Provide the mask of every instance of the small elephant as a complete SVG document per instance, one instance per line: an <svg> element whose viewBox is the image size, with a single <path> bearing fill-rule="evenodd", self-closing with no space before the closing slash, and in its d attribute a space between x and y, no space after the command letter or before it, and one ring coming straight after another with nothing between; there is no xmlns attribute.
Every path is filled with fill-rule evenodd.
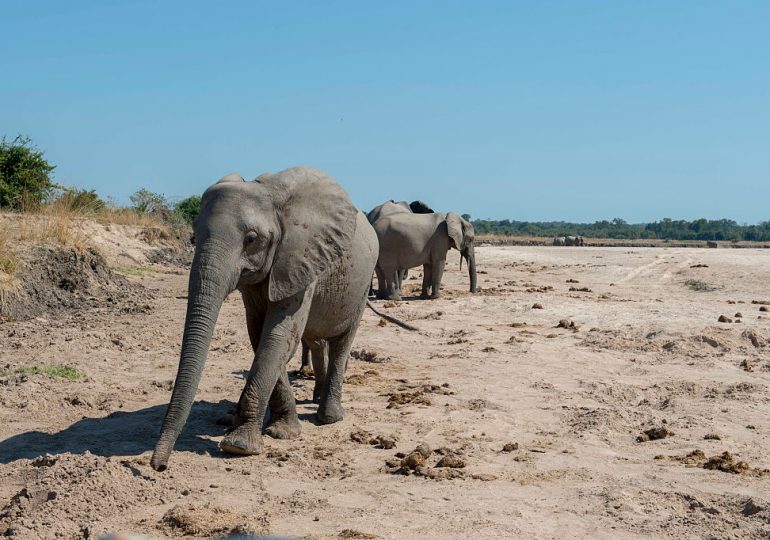
<svg viewBox="0 0 770 540"><path fill-rule="evenodd" d="M564 237L554 237L553 240L553 246L565 246L566 244L566 238Z"/></svg>
<svg viewBox="0 0 770 540"><path fill-rule="evenodd" d="M379 298L400 299L401 294L399 275L400 270L423 265L423 278L421 298L428 298L430 288L430 298L438 298L440 294L440 287L448 250L453 247L461 252L461 258L467 259L471 293L476 291L476 277L475 254L473 242L475 234L473 225L456 213L450 212L446 214L441 213L423 214L395 214L379 219L374 225L380 245L376 271L379 284Z"/></svg>
<svg viewBox="0 0 770 540"><path fill-rule="evenodd" d="M315 372L319 392L318 421L327 424L343 419L342 382L351 346L367 301L367 292L378 253L377 237L363 214L357 211L342 188L323 172L308 168L291 168L275 174L262 175L251 183L232 173L205 191L195 226L195 252L189 279L189 292L184 334L176 382L151 463L155 470L165 470L175 443L189 415L221 305L230 292L239 289L245 306L247 327L255 358L237 407L235 426L225 437L220 446L226 452L236 454L259 454L262 449L262 422L269 407L270 422L265 431L275 438L294 438L301 432L294 399L285 367L302 338L307 342L313 356L325 361Z"/></svg>

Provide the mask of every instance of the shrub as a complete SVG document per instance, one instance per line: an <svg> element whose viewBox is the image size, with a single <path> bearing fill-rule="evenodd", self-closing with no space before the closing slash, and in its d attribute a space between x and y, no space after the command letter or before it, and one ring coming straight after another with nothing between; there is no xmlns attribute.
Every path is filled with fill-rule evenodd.
<svg viewBox="0 0 770 540"><path fill-rule="evenodd" d="M36 206L45 200L56 186L51 180L50 176L55 167L47 162L43 156L43 152L33 146L30 139L26 137L18 136L10 143L3 137L0 141L0 207L15 209Z"/></svg>
<svg viewBox="0 0 770 540"><path fill-rule="evenodd" d="M98 195L95 190L87 190L75 188L63 188L61 194L51 203L60 205L77 213L86 214L90 214L102 212L106 209L106 203Z"/></svg>
<svg viewBox="0 0 770 540"><path fill-rule="evenodd" d="M197 195L193 195L178 202L175 207L176 214L178 215L188 223L192 224L197 216L200 212L201 202L201 196Z"/></svg>

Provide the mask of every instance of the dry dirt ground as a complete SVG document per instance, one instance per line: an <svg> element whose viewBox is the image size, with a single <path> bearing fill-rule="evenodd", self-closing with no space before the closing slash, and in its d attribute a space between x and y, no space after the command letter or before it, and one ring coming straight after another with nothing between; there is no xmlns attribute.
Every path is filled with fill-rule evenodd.
<svg viewBox="0 0 770 540"><path fill-rule="evenodd" d="M232 294L223 307L194 408L166 472L156 473L148 464L175 375L186 303L186 270L145 263L126 278L145 287L147 310L121 309L119 301L0 326L0 532L23 538L94 538L104 531L130 532L150 537L215 537L234 531L312 538L445 538L458 537L593 538L764 538L770 531L770 315L759 302L770 302L770 250L741 250L514 247L480 247L477 251L480 292L471 296L455 256L447 263L444 298L434 301L376 302L389 313L419 325L419 334L401 330L367 311L359 330L344 389L345 420L323 427L313 423L312 380L292 377L304 431L292 441L267 440L264 455L240 458L223 455L216 446L224 431L216 422L237 400L251 356L239 294ZM41 365L70 365L83 375L78 381L18 370ZM416 290L420 273L413 270L405 290ZM717 322L721 314L734 322Z"/></svg>

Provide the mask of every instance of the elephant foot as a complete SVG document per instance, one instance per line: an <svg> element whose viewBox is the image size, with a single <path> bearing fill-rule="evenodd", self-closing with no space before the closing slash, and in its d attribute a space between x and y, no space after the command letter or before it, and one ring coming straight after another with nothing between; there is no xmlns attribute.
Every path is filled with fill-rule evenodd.
<svg viewBox="0 0 770 540"><path fill-rule="evenodd" d="M432 300L441 298L441 294L439 293L435 293L430 296L430 299L432 299Z"/></svg>
<svg viewBox="0 0 770 540"><path fill-rule="evenodd" d="M221 450L227 453L239 455L256 455L261 453L263 448L262 437L255 422L249 422L240 425L229 432L224 438L219 446Z"/></svg>
<svg viewBox="0 0 770 540"><path fill-rule="evenodd" d="M331 424L342 420L344 415L344 410L340 402L328 401L320 405L317 414L318 421L322 424Z"/></svg>
<svg viewBox="0 0 770 540"><path fill-rule="evenodd" d="M303 365L298 371L298 375L303 378L308 379L313 379L314 377L314 373L313 369L311 365Z"/></svg>
<svg viewBox="0 0 770 540"><path fill-rule="evenodd" d="M425 300L429 298L429 295L426 293L424 292L420 294L419 299L424 300Z"/></svg>
<svg viewBox="0 0 770 540"><path fill-rule="evenodd" d="M298 419L296 415L292 418L282 417L273 422L265 429L265 433L271 437L277 439L293 439L298 437L301 431L301 427Z"/></svg>

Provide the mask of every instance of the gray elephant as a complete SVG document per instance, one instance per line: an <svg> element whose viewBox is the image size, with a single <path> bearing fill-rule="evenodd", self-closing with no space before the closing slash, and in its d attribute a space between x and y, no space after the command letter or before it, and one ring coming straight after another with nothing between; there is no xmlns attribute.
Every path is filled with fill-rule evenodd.
<svg viewBox="0 0 770 540"><path fill-rule="evenodd" d="M553 246L565 246L566 244L566 238L564 237L554 237L553 240Z"/></svg>
<svg viewBox="0 0 770 540"><path fill-rule="evenodd" d="M301 432L294 399L285 368L301 339L306 340L312 355L327 364L315 372L320 395L317 416L321 424L342 420L342 382L352 342L367 301L367 291L378 253L377 237L363 214L355 209L344 190L333 180L317 169L293 168L248 182L232 173L205 191L195 224L196 246L189 281L188 302L180 360L174 389L151 462L154 469L164 471L176 440L186 422L194 399L220 307L228 294L238 288L245 306L247 326L255 357L237 407L235 426L219 445L226 453L254 455L262 451L262 424L268 407L271 419L265 433L277 438L294 438Z"/></svg>
<svg viewBox="0 0 770 540"><path fill-rule="evenodd" d="M381 218L400 213L408 213L421 214L434 213L433 209L424 202L420 200L416 200L410 203L403 201L397 202L393 200L389 200L371 210L367 215L367 219L372 225ZM404 268L399 271L398 288L400 290L401 284L407 277L408 273L408 269ZM373 295L373 288L370 287L369 294Z"/></svg>
<svg viewBox="0 0 770 540"><path fill-rule="evenodd" d="M569 236L565 237L565 245L568 246L582 246L584 245L584 241L582 236Z"/></svg>
<svg viewBox="0 0 770 540"><path fill-rule="evenodd" d="M423 265L423 278L421 298L438 298L440 294L440 287L448 250L453 247L461 252L461 263L463 258L467 259L471 293L476 291L476 276L475 253L473 243L475 234L473 225L456 213L413 214L399 213L379 219L374 225L380 245L376 271L380 287L379 298L400 299L399 270Z"/></svg>

